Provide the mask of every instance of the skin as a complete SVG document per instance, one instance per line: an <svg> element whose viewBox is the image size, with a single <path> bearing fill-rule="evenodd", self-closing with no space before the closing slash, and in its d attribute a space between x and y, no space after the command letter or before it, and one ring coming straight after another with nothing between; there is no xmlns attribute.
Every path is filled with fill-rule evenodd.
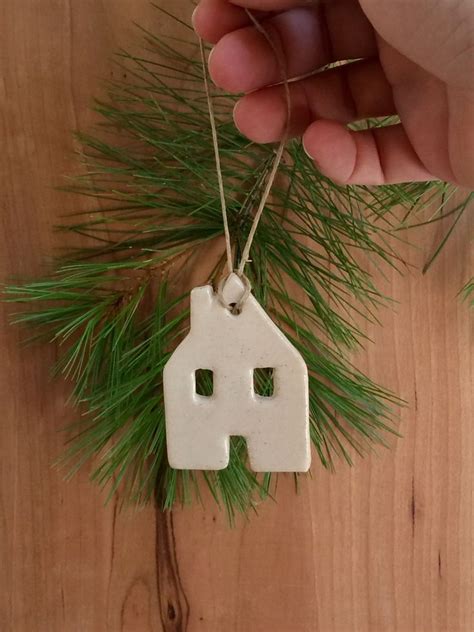
<svg viewBox="0 0 474 632"><path fill-rule="evenodd" d="M291 136L302 136L306 152L326 175L341 183L376 184L442 179L474 189L474 0L282 0L201 0L193 16L194 28L203 39L215 45L209 60L210 74L216 84L227 91L244 94L237 104L234 115L236 125L250 139L262 143L275 142L284 135L288 113L279 65L275 54L265 37L255 28L243 7L249 8L284 55L287 75L291 80L291 113L289 127ZM394 115L400 116L401 123L377 130L351 131L346 125L371 117ZM358 60L330 70L323 69L329 62Z"/></svg>

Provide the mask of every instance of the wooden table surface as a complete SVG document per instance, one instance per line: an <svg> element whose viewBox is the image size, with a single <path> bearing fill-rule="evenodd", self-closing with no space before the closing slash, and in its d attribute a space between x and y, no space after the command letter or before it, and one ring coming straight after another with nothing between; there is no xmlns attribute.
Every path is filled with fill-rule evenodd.
<svg viewBox="0 0 474 632"><path fill-rule="evenodd" d="M405 437L350 468L341 463L335 475L316 466L296 497L289 481L280 480L277 503L266 502L257 515L231 529L213 506L186 508L166 517L152 509L120 513L116 503L104 507L104 497L88 482L86 471L68 483L51 464L62 451L64 436L59 431L71 417L63 384L52 382L47 372L58 351L51 347L21 347L22 332L7 325L7 311L2 307L0 384L1 418L0 451L0 631L5 632L139 632L158 631L225 632L452 632L473 630L472 558L473 409L469 309L455 296L473 268L468 256L472 219L466 215L431 271L424 277L414 268L402 277L393 272L379 284L399 302L393 311L382 312L382 326L368 329L376 343L356 357L357 364L377 381L391 387L410 403L402 413L400 429ZM159 29L161 20L147 0L2 0L0 8L1 200L1 277L35 275L60 241L51 228L62 213L87 203L55 190L60 175L76 170L71 129L87 128L94 119L88 107L103 78L116 72L109 58L117 47L135 46L139 40L131 21ZM405 249L405 260L420 266L431 253L446 226L438 224L427 230L418 229L419 250ZM185 17L189 9L187 0L161 2Z"/></svg>

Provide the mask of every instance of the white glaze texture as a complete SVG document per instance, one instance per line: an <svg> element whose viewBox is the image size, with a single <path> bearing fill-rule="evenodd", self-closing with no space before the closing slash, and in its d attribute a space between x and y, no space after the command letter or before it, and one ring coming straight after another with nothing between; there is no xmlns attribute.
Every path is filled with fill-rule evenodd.
<svg viewBox="0 0 474 632"><path fill-rule="evenodd" d="M229 437L235 435L246 437L250 466L256 472L286 471L291 472L308 471L311 462L309 428L308 379L307 367L301 355L270 318L252 295L247 298L240 314L234 315L224 306L210 285L193 289L191 293L191 325L189 334L176 349L164 369L164 392L168 457L170 465L177 469L216 470L225 468L229 461ZM263 397L254 392L253 373L256 368L274 368L274 391L271 397ZM195 372L199 369L213 370L213 393L209 398L196 393ZM245 288L237 275L231 274L221 293L228 303L238 302Z"/></svg>

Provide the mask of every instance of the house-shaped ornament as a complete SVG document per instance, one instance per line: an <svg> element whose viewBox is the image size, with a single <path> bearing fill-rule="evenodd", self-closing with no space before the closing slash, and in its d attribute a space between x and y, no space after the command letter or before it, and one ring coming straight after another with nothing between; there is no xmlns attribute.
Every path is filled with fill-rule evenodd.
<svg viewBox="0 0 474 632"><path fill-rule="evenodd" d="M237 274L230 274L219 296L210 285L192 289L190 332L173 353L164 370L164 389L168 458L171 467L178 469L217 470L227 467L229 460L229 436L242 436L246 439L251 467L254 471L307 471L310 466L308 383L307 367L301 355L278 328L251 294L245 300L239 314L233 314L225 305L238 303L245 292L245 286ZM273 381L273 393L269 397L256 394L253 373L260 369L272 369ZM206 369L213 382L212 396L203 396L196 391L196 373Z"/></svg>

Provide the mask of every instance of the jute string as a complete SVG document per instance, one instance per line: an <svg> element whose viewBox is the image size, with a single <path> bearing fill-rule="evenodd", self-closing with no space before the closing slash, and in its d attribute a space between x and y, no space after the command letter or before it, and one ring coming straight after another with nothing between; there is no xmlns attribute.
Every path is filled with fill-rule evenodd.
<svg viewBox="0 0 474 632"><path fill-rule="evenodd" d="M269 44L276 58L282 77L282 83L284 88L287 110L285 129L277 150L270 172L267 178L261 200L255 213L238 267L234 270L231 238L220 155L215 114L209 85L207 65L203 41L199 39L201 58L203 67L204 83L211 128L217 175L225 238L227 266L228 275L235 272L245 284L245 292L237 305L232 306L233 311L239 311L243 304L250 294L251 290L250 282L245 275L245 268L248 263L253 242L264 210L268 201L283 155L288 135L291 115L291 98L285 60L280 49L276 45L268 33L248 9L246 13L255 27L265 38ZM220 284L218 292L222 303L222 292L226 278Z"/></svg>

